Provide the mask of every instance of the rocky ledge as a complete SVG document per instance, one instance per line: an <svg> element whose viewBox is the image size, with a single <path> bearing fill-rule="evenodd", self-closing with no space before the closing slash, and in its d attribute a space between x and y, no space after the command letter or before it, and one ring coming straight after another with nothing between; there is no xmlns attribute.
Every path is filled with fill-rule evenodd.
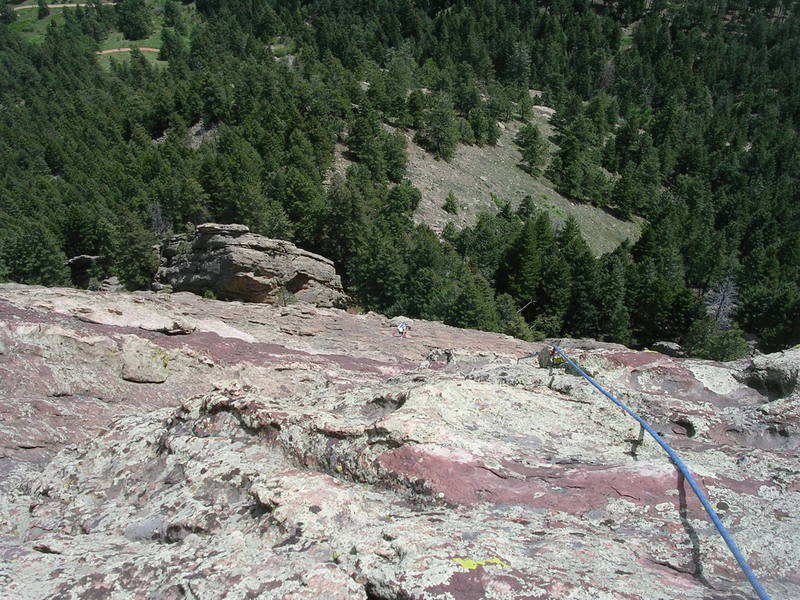
<svg viewBox="0 0 800 600"><path fill-rule="evenodd" d="M299 304L278 307L206 300L190 294L118 294L0 285L0 586L14 598L439 599L746 599L754 596L733 558L672 464L636 424L579 377L542 368L530 357L543 347L504 336L416 321L409 337L399 338L388 319ZM585 340L563 342L568 353L655 426L689 465L774 600L800 598L800 469L796 351L728 364L683 359Z"/></svg>
<svg viewBox="0 0 800 600"><path fill-rule="evenodd" d="M252 234L246 226L234 224L226 225L207 223L198 226L195 234L178 234L165 241L160 248L160 265L156 275L155 288L176 291L187 291L202 295L210 291L218 298L263 303L284 303L288 298L325 307L344 307L347 299L332 262L324 257L301 249L289 242Z"/></svg>

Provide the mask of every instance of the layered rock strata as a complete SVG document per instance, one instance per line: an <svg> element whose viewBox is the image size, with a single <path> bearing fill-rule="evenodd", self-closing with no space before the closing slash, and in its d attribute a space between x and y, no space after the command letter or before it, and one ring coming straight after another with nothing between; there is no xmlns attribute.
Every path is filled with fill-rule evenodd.
<svg viewBox="0 0 800 600"><path fill-rule="evenodd" d="M746 599L754 596L723 542L672 465L640 428L580 378L540 367L534 355L543 345L418 320L406 339L381 315L357 315L300 304L282 308L205 300L190 294L112 294L0 285L0 440L0 579L6 594L21 598L150 598L535 599ZM687 462L774 600L800 597L797 558L800 554L800 439L792 396L775 400L748 384L746 374L768 362L723 364L675 358L587 340L563 342L568 353L653 424Z"/></svg>
<svg viewBox="0 0 800 600"><path fill-rule="evenodd" d="M286 303L288 298L325 307L344 307L347 299L332 262L324 257L301 249L288 241L272 239L251 233L245 225L224 225L209 223L197 226L196 234L181 234L174 236L162 244L160 252L160 265L156 275L155 288L176 291L187 291L202 295L211 291L216 298L262 303Z"/></svg>

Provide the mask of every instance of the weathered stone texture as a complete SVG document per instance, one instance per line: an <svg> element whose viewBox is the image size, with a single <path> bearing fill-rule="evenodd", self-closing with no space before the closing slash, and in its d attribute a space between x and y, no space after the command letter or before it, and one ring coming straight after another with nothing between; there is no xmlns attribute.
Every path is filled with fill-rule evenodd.
<svg viewBox="0 0 800 600"><path fill-rule="evenodd" d="M344 307L347 299L332 262L322 256L305 251L286 241L273 239L250 233L246 225L224 225L208 223L197 226L196 235L181 234L174 236L162 245L160 265L156 277L155 288L194 292L201 295L209 291L219 298L261 303L281 303L283 295L292 294L294 299L325 307Z"/></svg>
<svg viewBox="0 0 800 600"><path fill-rule="evenodd" d="M795 395L800 395L800 346L785 351L767 355L759 355L753 358L750 364L742 374L742 380L757 389L771 398L783 398Z"/></svg>
<svg viewBox="0 0 800 600"><path fill-rule="evenodd" d="M696 499L657 444L586 382L559 369L540 368L535 355L544 345L417 320L407 338L395 336L389 319L303 305L278 307L204 300L192 294L112 294L3 285L0 296L0 586L13 598L395 599L490 600L539 598L669 600L746 599L754 594ZM585 340L563 341L566 351L650 422L687 462L774 600L800 598L800 478L797 398L791 395L774 400L745 384L748 362L724 364L678 358Z"/></svg>

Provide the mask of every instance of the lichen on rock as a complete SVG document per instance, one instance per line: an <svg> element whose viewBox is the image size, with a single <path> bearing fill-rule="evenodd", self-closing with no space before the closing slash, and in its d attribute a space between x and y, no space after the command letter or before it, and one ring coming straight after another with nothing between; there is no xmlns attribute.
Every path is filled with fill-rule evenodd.
<svg viewBox="0 0 800 600"><path fill-rule="evenodd" d="M174 292L187 291L202 295L210 290L216 298L262 303L285 304L286 294L291 294L294 299L325 307L344 307L348 300L332 262L324 257L301 249L288 241L267 238L250 232L245 225L205 223L197 226L195 234L179 234L165 241L160 248L160 264L155 281L155 289L167 289Z"/></svg>
<svg viewBox="0 0 800 600"><path fill-rule="evenodd" d="M618 598L690 600L751 597L751 591L728 550L672 464L641 428L578 376L539 366L536 356L544 345L417 320L413 335L399 342L385 318L299 304L285 307L209 301L192 294L119 294L0 285L0 515L0 579L6 593L23 598L58 597L436 599ZM563 349L650 422L687 462L774 600L800 597L797 557L800 552L800 476L796 394L772 400L737 379L743 364L706 363L587 340L562 340ZM185 323L177 337L172 324Z"/></svg>

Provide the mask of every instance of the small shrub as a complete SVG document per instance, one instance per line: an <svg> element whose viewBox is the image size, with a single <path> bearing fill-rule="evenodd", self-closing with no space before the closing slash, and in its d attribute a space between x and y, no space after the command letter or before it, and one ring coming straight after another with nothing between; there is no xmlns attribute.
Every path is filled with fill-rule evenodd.
<svg viewBox="0 0 800 600"><path fill-rule="evenodd" d="M495 303L497 307L499 320L499 331L508 335L527 341L533 341L535 332L531 329L517 309L516 303L510 295L506 294L502 294L496 297Z"/></svg>
<svg viewBox="0 0 800 600"><path fill-rule="evenodd" d="M11 6L4 4L0 7L0 23L10 24L17 20L17 15Z"/></svg>
<svg viewBox="0 0 800 600"><path fill-rule="evenodd" d="M459 231L457 227L452 222L448 222L445 226L442 232L442 239L452 245L455 245L458 239L459 235Z"/></svg>
<svg viewBox="0 0 800 600"><path fill-rule="evenodd" d="M544 341L546 338L545 333L537 330L532 330L531 335L531 337L529 341L538 342Z"/></svg>
<svg viewBox="0 0 800 600"><path fill-rule="evenodd" d="M531 324L532 329L537 333L541 333L541 339L537 339L534 341L540 341L548 336L552 337L558 334L562 327L563 322L561 317L557 315L537 315Z"/></svg>
<svg viewBox="0 0 800 600"><path fill-rule="evenodd" d="M469 122L463 118L458 118L457 124L459 139L460 143L467 145L473 145L477 142L472 128Z"/></svg>
<svg viewBox="0 0 800 600"><path fill-rule="evenodd" d="M457 215L459 211L459 206L456 198L452 192L450 192L447 197L444 203L442 208L447 212L454 215Z"/></svg>
<svg viewBox="0 0 800 600"><path fill-rule="evenodd" d="M206 289L203 293L203 298L208 299L215 300L218 298L217 297L214 292L210 289Z"/></svg>
<svg viewBox="0 0 800 600"><path fill-rule="evenodd" d="M731 330L710 336L706 343L705 352L705 357L715 361L725 362L739 359L747 355L749 348L742 331L737 329L731 329Z"/></svg>
<svg viewBox="0 0 800 600"><path fill-rule="evenodd" d="M281 287L275 294L276 304L285 307L289 304L292 304L296 302L295 295L285 287Z"/></svg>

